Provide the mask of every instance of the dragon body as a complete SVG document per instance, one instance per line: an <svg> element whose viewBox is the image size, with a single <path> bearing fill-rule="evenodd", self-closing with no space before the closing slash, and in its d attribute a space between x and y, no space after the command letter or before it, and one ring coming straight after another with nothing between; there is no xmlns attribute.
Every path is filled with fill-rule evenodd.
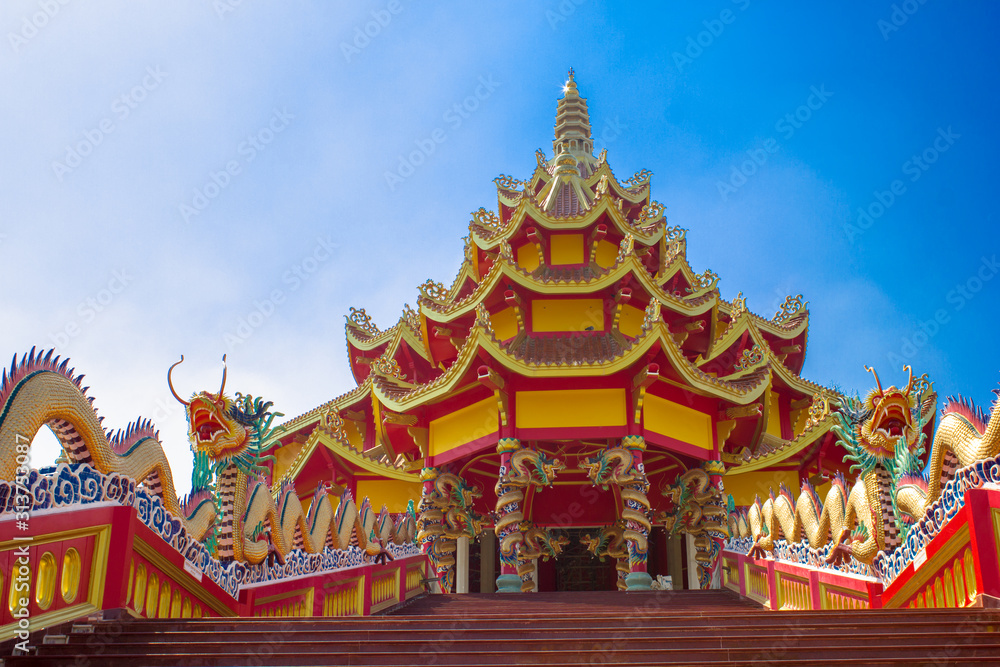
<svg viewBox="0 0 1000 667"><path fill-rule="evenodd" d="M121 431L107 434L78 375L50 351L44 355L33 350L5 372L0 389L0 479L12 479L16 471L16 450L18 443L29 442L40 428L47 425L60 440L66 461L92 465L104 474L118 473L144 483L149 490L161 498L166 510L182 520L188 535L211 546L220 559L257 563L272 555L281 560L295 548L314 553L328 546L344 549L350 544L353 530L361 547L379 554L389 541L400 543L414 539L412 510L394 524L385 507L376 517L365 498L359 510L346 489L334 511L324 485L317 487L306 513L291 482L271 490L267 481L270 474L263 445L275 416L267 402L237 393L235 399L225 396L225 370L219 392L200 392L185 401L173 389L170 374L180 361L169 368L168 381L172 393L185 407L194 462L191 494L178 500L170 468L154 427L146 420L138 420Z"/></svg>
<svg viewBox="0 0 1000 667"><path fill-rule="evenodd" d="M902 389L892 386L884 391L876 376L877 385L864 400L845 398L836 413L839 423L832 428L839 437L839 444L847 450L845 461L854 461L859 474L850 490L843 475L831 480L831 487L822 503L812 485L805 481L797 501L785 486L761 505L759 497L750 508L745 525L754 541L750 553L758 558L773 549L774 541L781 537L794 543L806 538L816 550L831 544L828 562L836 564L852 558L869 565L878 552L892 550L902 542L910 525L922 516L927 494L927 484L918 476L925 437L923 426L934 414L936 399L925 377L914 380L911 372L907 386Z"/></svg>
<svg viewBox="0 0 1000 667"><path fill-rule="evenodd" d="M559 471L565 469L565 464L538 451L519 448L519 443L514 440L502 443L498 450L505 456L509 455L509 463L501 468L495 488L497 498L495 532L500 542L500 555L502 563L518 570L519 574L526 568L519 555L525 536L522 530L524 519L522 508L524 489L532 485L541 487L550 485ZM514 450L509 452L502 449L505 444ZM522 582L526 581L522 573Z"/></svg>
<svg viewBox="0 0 1000 667"><path fill-rule="evenodd" d="M693 535L699 582L702 588L710 588L712 575L722 543L727 536L727 508L723 505L719 488L713 485L709 473L703 468L693 468L676 477L674 484L666 485L660 490L667 503L667 508L656 516L657 523L663 523L668 535L676 535L679 531Z"/></svg>
<svg viewBox="0 0 1000 667"><path fill-rule="evenodd" d="M649 516L651 509L647 494L649 485L641 463L636 464L636 452L644 451L645 445L641 437L627 436L623 439L623 446L601 450L595 456L585 459L581 466L587 473L593 484L606 489L610 483L619 486L622 502L621 518L624 523L623 536L628 545L630 567L645 563L648 555L648 536L652 526Z"/></svg>
<svg viewBox="0 0 1000 667"><path fill-rule="evenodd" d="M528 592L534 590L534 577L537 559L558 558L564 548L569 542L569 538L563 534L554 532L549 529L539 527L526 522L521 527L520 533L524 537L517 547L518 573L522 581L521 588L522 592Z"/></svg>
<svg viewBox="0 0 1000 667"><path fill-rule="evenodd" d="M416 521L417 539L433 563L444 591L451 592L455 581L455 553L457 549L457 540L463 536L474 540L482 531L483 517L473 509L474 500L481 496L481 491L466 484L464 480L452 473L442 472L435 468L424 468L420 474L425 486L418 509L419 517Z"/></svg>
<svg viewBox="0 0 1000 667"><path fill-rule="evenodd" d="M924 510L937 500L945 483L953 478L956 470L1000 454L1000 412L997 408L998 399L994 401L989 417L968 400L950 398L943 409L943 415L934 437L928 463L928 488L923 508ZM993 391L1000 397L1000 390Z"/></svg>
<svg viewBox="0 0 1000 667"><path fill-rule="evenodd" d="M13 480L16 472L18 445L31 442L41 428L48 426L60 442L65 459L71 463L89 464L104 474L119 473L141 482L161 499L168 512L182 519L188 534L201 540L216 521L216 506L202 493L195 492L183 500L177 497L170 467L155 429L148 420L137 420L123 430L112 433L106 432L82 381L84 376L78 375L51 350L46 353L36 353L34 348L19 361L16 356L0 382L0 479Z"/></svg>
<svg viewBox="0 0 1000 667"><path fill-rule="evenodd" d="M613 525L601 527L594 536L585 533L581 538L581 542L593 556L599 558L602 562L605 557L616 559L617 588L623 591L627 590L626 578L629 573L629 557L628 548L624 535L624 527L618 523Z"/></svg>

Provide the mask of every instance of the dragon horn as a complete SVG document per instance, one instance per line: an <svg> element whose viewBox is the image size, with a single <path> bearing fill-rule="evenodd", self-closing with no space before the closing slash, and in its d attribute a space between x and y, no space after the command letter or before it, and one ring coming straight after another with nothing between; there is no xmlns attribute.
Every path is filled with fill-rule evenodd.
<svg viewBox="0 0 1000 667"><path fill-rule="evenodd" d="M904 365L904 370L908 372L909 376L908 383L903 393L905 394L909 394L913 386L913 376L912 369L910 365Z"/></svg>
<svg viewBox="0 0 1000 667"><path fill-rule="evenodd" d="M218 397L221 398L226 384L227 373L226 358L226 354L224 354L222 360L224 365L221 385L218 393Z"/></svg>
<svg viewBox="0 0 1000 667"><path fill-rule="evenodd" d="M186 406L191 404L187 401L183 400L177 393L172 385L171 374L173 369L178 365L184 361L184 357L182 354L179 361L170 366L168 370L168 385L173 396L181 403Z"/></svg>
<svg viewBox="0 0 1000 667"><path fill-rule="evenodd" d="M880 381L874 368L870 367L866 365L865 370L872 373L875 379L877 386L879 394L884 394Z"/></svg>

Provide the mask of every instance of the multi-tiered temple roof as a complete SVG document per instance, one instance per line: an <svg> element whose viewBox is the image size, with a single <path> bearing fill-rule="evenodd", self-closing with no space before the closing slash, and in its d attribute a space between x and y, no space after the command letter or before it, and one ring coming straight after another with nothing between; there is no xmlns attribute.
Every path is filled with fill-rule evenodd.
<svg viewBox="0 0 1000 667"><path fill-rule="evenodd" d="M500 436L533 440L604 439L636 434L681 461L722 459L734 474L776 465L806 474L832 443L827 399L835 392L801 378L810 315L801 297L790 297L770 319L750 312L741 294L729 302L721 297L718 277L712 270L693 270L686 257L687 230L668 224L663 205L651 198L651 173L644 169L621 181L613 173L604 150L594 157L588 109L571 73L558 104L552 158L537 150L535 170L525 181L502 175L496 179L497 209L473 212L462 264L450 286L430 280L419 286L418 311L406 306L397 324L380 330L363 311L352 308L346 328L349 363L358 387L286 423L275 474L298 478L299 494L308 492L310 478L334 481L391 479L416 481L419 468L467 459L481 449L492 451Z"/></svg>

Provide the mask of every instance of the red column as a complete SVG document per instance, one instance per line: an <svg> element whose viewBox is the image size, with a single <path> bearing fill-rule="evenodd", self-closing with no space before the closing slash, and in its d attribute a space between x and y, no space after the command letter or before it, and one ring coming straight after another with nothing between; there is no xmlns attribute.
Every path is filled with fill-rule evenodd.
<svg viewBox="0 0 1000 667"><path fill-rule="evenodd" d="M502 593L507 592L521 592L521 579L517 572L517 560L516 545L520 540L520 499L502 500L504 496L518 490L517 486L504 483L509 473L512 454L520 448L520 441L515 438L503 438L498 441L497 450L500 455L500 467L498 473L497 494L498 498L496 511L497 517L495 530L500 547L501 572L497 579L497 591Z"/></svg>

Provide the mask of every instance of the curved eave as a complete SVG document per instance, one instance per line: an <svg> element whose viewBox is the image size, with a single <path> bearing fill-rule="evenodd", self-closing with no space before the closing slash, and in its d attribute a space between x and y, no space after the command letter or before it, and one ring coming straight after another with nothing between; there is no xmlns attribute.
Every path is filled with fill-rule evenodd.
<svg viewBox="0 0 1000 667"><path fill-rule="evenodd" d="M466 254L457 274L450 287L446 298L450 301L455 299L457 295L467 280L470 280L478 284L480 280L471 262Z"/></svg>
<svg viewBox="0 0 1000 667"><path fill-rule="evenodd" d="M729 469L726 474L733 475L751 472L763 469L779 464L801 452L826 434L834 424L836 419L835 415L831 413L807 431L801 434L778 449L759 458Z"/></svg>
<svg viewBox="0 0 1000 667"><path fill-rule="evenodd" d="M756 321L745 311L728 328L719 339L713 342L708 353L699 359L699 364L710 362L728 350L740 340L744 333L749 333L750 338L763 350L772 351L771 345L763 336ZM804 318L795 329L783 330L779 335L782 339L791 340L802 334L808 328L808 318Z"/></svg>
<svg viewBox="0 0 1000 667"><path fill-rule="evenodd" d="M778 322L773 319L767 319L747 309L743 312L752 320L757 327L782 339L790 340L802 333L808 326L809 311L806 307L794 314ZM730 315L734 304L728 301L720 300L720 312Z"/></svg>
<svg viewBox="0 0 1000 667"><path fill-rule="evenodd" d="M797 390L808 396L814 395L819 392L824 392L834 397L838 397L843 398L841 394L833 389L805 379L787 367L772 353L771 358L771 364L772 372L794 390Z"/></svg>
<svg viewBox="0 0 1000 667"><path fill-rule="evenodd" d="M589 294L615 285L621 278L630 273L644 286L648 293L674 312L690 316L700 315L710 310L715 306L717 298L704 298L715 296L714 290L702 290L682 299L665 292L634 255L630 256L591 281L571 282L544 281L533 277L512 263L499 259L474 292L460 303L443 306L441 310L433 309L422 299L419 304L422 315L436 322L444 323L471 312L499 285L512 281L529 290L541 294Z"/></svg>
<svg viewBox="0 0 1000 667"><path fill-rule="evenodd" d="M638 204L648 200L650 193L650 180L651 174L643 181L633 186L634 192L624 186L616 177L607 161L604 161L586 181L586 183L592 190L600 180L601 176L608 176L609 187L613 189L615 194L622 199L632 204Z"/></svg>
<svg viewBox="0 0 1000 667"><path fill-rule="evenodd" d="M473 231L472 239L481 250L493 250L503 241L513 238L521 228L529 216L533 223L547 230L560 232L582 230L594 224L606 212L621 235L631 234L638 243L649 246L655 244L663 236L666 226L665 217L661 216L658 220L650 222L644 229L654 228L648 231L630 225L615 203L614 197L606 194L596 198L591 208L579 216L554 218L538 206L530 195L523 197L511 217L511 221L501 230L489 238L485 238Z"/></svg>
<svg viewBox="0 0 1000 667"><path fill-rule="evenodd" d="M372 390L372 380L370 374L365 380L349 391L307 412L292 418L278 425L273 432L274 437L281 438L319 421L322 416L332 408L340 410L356 404L369 397Z"/></svg>
<svg viewBox="0 0 1000 667"><path fill-rule="evenodd" d="M399 322L391 328L381 332L378 336L359 338L356 331L350 326L347 327L347 339L349 344L360 351L370 351L387 344L387 349L382 354L389 354L394 357L400 345L404 340L409 347L430 363L432 363L431 357L424 344L423 338L415 333L404 322Z"/></svg>
<svg viewBox="0 0 1000 667"><path fill-rule="evenodd" d="M666 326L660 322L654 325L625 352L613 360L597 363L555 364L533 364L516 359L505 350L502 344L486 333L478 323L471 332L455 362L443 375L431 382L400 395L390 396L377 386L373 390L381 402L392 410L403 412L437 399L453 391L470 370L471 364L481 359L476 351L482 349L495 361L511 371L525 377L581 377L607 375L623 370L641 362L646 354L657 344L674 368L693 390L728 401L736 405L747 405L761 397L771 382L767 372L758 373L758 378L744 378L751 386L743 387L711 377L693 366L678 348Z"/></svg>
<svg viewBox="0 0 1000 667"><path fill-rule="evenodd" d="M683 276L688 285L693 285L701 274L697 274L690 265L687 260L686 253L686 241L685 239L683 247L680 251L673 255L670 260L664 263L656 279L656 283L661 286L670 281L673 277L679 273ZM705 292L711 290L701 290L697 293Z"/></svg>
<svg viewBox="0 0 1000 667"><path fill-rule="evenodd" d="M282 481L293 480L302 472L306 464L318 446L324 446L335 456L342 459L355 468L387 478L416 483L421 481L419 475L396 468L372 459L359 452L349 445L334 438L320 428L316 428L309 437L287 471L278 482L274 484L274 488L279 488Z"/></svg>

